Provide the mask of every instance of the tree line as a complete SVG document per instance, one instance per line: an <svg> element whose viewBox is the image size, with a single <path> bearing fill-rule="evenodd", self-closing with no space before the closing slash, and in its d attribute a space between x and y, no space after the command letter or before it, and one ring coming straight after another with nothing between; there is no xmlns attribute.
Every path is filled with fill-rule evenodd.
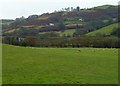
<svg viewBox="0 0 120 86"><path fill-rule="evenodd" d="M76 48L83 47L87 47L102 48L120 48L119 43L120 45L120 39L116 37L87 37L89 36L85 37L87 36L77 37L71 37L73 38L69 37L71 38L67 37L58 37L44 38L40 38L32 36L27 36L23 38L15 37L3 37L2 39L3 41L1 42L8 44L20 46L25 46L40 47L59 47L57 48L62 47L60 48L67 47L74 47L72 48L78 47Z"/></svg>

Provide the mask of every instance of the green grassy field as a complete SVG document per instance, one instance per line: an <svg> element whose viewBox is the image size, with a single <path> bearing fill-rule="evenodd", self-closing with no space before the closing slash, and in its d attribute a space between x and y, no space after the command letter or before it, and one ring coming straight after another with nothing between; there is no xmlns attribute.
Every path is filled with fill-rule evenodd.
<svg viewBox="0 0 120 86"><path fill-rule="evenodd" d="M96 48L41 48L21 47L9 45L5 45L4 43L3 48L3 84L17 84L21 83L26 84L61 84L65 83L86 84L114 84L118 83L118 72L117 74L118 68L118 54L117 49L113 49L101 48L100 49Z"/></svg>
<svg viewBox="0 0 120 86"><path fill-rule="evenodd" d="M104 35L110 35L113 31L114 30L118 29L118 24L120 24L120 23L114 23L116 24L112 24L108 26L107 26L95 31L91 32L86 35L91 36L96 36L97 34Z"/></svg>

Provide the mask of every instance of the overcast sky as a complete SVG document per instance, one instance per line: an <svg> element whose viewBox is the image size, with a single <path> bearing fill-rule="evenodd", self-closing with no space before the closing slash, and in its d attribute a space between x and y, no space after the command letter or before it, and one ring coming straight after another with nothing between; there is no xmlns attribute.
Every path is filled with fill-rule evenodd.
<svg viewBox="0 0 120 86"><path fill-rule="evenodd" d="M75 7L80 6L80 8L90 8L96 6L104 5L107 4L114 5L118 5L119 0L0 0L0 19L14 19L22 16L29 17L27 16L35 14L39 15L43 13L50 12L52 12L56 10L59 10L66 7Z"/></svg>

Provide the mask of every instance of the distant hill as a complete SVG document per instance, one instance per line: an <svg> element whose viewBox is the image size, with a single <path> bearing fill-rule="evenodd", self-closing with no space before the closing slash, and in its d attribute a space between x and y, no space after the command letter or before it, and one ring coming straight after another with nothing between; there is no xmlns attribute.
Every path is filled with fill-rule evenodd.
<svg viewBox="0 0 120 86"><path fill-rule="evenodd" d="M109 5L104 5L95 7L93 8L97 9L108 9L112 7L113 8L117 6Z"/></svg>
<svg viewBox="0 0 120 86"><path fill-rule="evenodd" d="M102 5L104 6L100 6L86 9L82 9L78 8L70 9L70 8L66 10L57 11L52 13L45 13L41 15L31 15L27 18L21 17L22 18L17 18L14 20L3 20L2 25L3 30L2 35L5 36L18 36L22 37L30 35L36 36L41 37L39 36L44 36L48 37L52 35L50 34L55 34L51 36L53 37L63 36L67 36L78 37L82 35L84 35L88 33L99 29L104 27L118 22L118 6L108 5ZM107 33L109 33L108 31Z"/></svg>
<svg viewBox="0 0 120 86"><path fill-rule="evenodd" d="M120 24L120 23L115 23L116 24L112 24L99 29L100 30L93 31L86 34L88 36L106 36L110 35L115 31L119 29L120 29L118 26L118 24Z"/></svg>

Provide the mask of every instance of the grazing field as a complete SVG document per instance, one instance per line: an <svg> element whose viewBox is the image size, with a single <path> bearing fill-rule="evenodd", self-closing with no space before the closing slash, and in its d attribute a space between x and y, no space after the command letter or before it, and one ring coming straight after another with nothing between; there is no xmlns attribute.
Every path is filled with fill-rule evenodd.
<svg viewBox="0 0 120 86"><path fill-rule="evenodd" d="M3 84L21 84L19 83L26 84L63 84L67 83L74 84L72 83L79 84L117 84L118 82L118 72L117 74L118 68L118 54L117 49L111 49L99 48L101 49L95 48L41 48L23 47L15 46L3 44Z"/></svg>
<svg viewBox="0 0 120 86"><path fill-rule="evenodd" d="M114 23L116 24L112 24L107 26L95 31L91 32L90 32L87 34L86 35L90 36L103 35L110 35L114 30L118 29L118 24L120 24L120 23Z"/></svg>

